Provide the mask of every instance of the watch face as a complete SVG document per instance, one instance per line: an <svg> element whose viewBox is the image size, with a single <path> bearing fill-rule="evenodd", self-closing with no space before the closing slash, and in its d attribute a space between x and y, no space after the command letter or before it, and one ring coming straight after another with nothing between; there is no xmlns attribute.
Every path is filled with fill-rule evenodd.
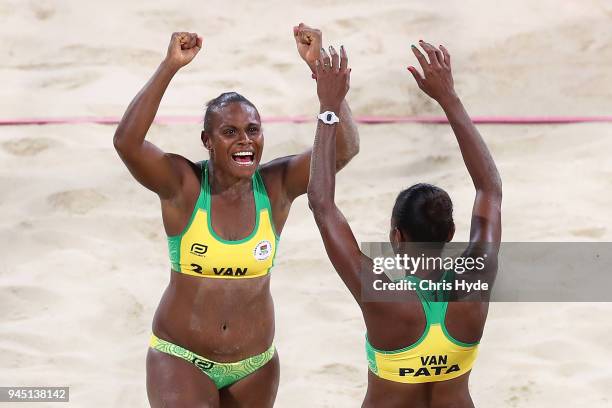
<svg viewBox="0 0 612 408"><path fill-rule="evenodd" d="M321 121L326 124L333 124L339 122L339 120L333 111L327 111L322 113L318 116Z"/></svg>

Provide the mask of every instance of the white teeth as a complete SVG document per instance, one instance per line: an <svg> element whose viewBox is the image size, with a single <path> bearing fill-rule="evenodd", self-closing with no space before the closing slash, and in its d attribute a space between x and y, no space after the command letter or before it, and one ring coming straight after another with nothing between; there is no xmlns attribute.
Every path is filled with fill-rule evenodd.
<svg viewBox="0 0 612 408"><path fill-rule="evenodd" d="M232 154L232 156L247 157L248 157L249 160L245 162L237 161L235 158L234 160L237 164L243 166L247 166L251 165L254 161L254 153L252 152L243 151Z"/></svg>

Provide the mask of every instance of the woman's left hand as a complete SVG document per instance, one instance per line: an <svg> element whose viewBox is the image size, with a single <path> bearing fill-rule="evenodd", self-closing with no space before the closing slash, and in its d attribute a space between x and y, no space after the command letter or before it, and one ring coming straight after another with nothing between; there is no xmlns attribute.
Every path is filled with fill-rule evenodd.
<svg viewBox="0 0 612 408"><path fill-rule="evenodd" d="M350 87L350 68L348 68L348 58L343 46L340 47L340 56L332 46L329 46L330 55L321 47L320 58L316 60L315 71L317 79L317 92L322 109L326 110L330 110L338 113L340 105L344 99Z"/></svg>
<svg viewBox="0 0 612 408"><path fill-rule="evenodd" d="M420 89L436 101L441 104L449 100L456 99L456 94L454 88L454 83L451 71L451 59L450 55L445 47L441 45L439 49L421 40L419 43L429 58L429 62L427 59L416 46L412 45L412 50L420 64L423 70L424 76L413 66L409 66L408 69L414 77Z"/></svg>

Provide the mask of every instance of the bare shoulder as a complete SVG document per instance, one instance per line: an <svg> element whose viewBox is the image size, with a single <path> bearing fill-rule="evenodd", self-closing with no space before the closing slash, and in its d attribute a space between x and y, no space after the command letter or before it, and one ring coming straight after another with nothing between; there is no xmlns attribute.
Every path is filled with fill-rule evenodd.
<svg viewBox="0 0 612 408"><path fill-rule="evenodd" d="M267 190L269 196L278 198L282 192L283 183L288 168L291 161L294 156L284 156L265 163L260 166L259 170Z"/></svg>
<svg viewBox="0 0 612 408"><path fill-rule="evenodd" d="M201 170L200 164L204 162L199 162L195 163L181 155L172 153L166 153L166 156L169 160L173 168L181 177L184 183L191 178L195 176L196 180L200 180Z"/></svg>
<svg viewBox="0 0 612 408"><path fill-rule="evenodd" d="M261 165L259 170L263 177L282 177L283 174L287 169L291 161L296 155L290 155L277 158L270 161Z"/></svg>
<svg viewBox="0 0 612 408"><path fill-rule="evenodd" d="M291 206L292 200L289 199L285 186L286 173L293 156L285 156L273 160L260 166L259 171L264 183L272 208L273 221L278 235L282 232Z"/></svg>

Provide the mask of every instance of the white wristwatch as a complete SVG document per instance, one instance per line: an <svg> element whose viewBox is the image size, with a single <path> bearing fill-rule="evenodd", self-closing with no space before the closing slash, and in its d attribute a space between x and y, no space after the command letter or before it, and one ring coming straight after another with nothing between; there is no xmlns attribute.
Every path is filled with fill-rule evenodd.
<svg viewBox="0 0 612 408"><path fill-rule="evenodd" d="M338 117L334 112L330 111L326 111L319 114L318 117L323 123L330 125L337 123L340 121Z"/></svg>

